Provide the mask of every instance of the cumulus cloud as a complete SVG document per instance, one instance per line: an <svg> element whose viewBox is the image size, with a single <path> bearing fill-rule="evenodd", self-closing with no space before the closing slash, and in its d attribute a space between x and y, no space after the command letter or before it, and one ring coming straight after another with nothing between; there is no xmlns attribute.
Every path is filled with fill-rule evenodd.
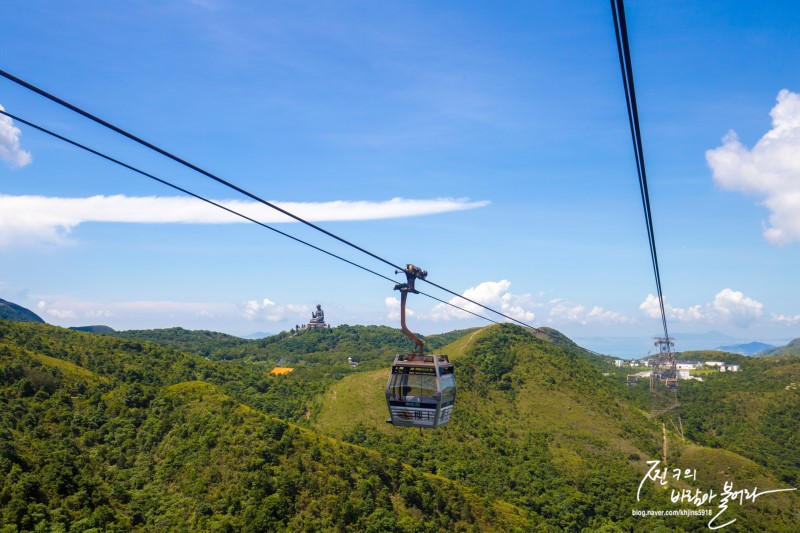
<svg viewBox="0 0 800 533"><path fill-rule="evenodd" d="M800 315L789 316L782 314L772 314L771 317L773 322L779 323L779 324L792 326L796 324L800 323Z"/></svg>
<svg viewBox="0 0 800 533"><path fill-rule="evenodd" d="M70 309L61 309L52 307L47 309L46 309L45 313L50 316L63 320L68 319L74 319L78 317L75 311Z"/></svg>
<svg viewBox="0 0 800 533"><path fill-rule="evenodd" d="M777 103L770 113L773 127L750 150L743 145L734 131L730 131L723 139L723 146L706 151L706 160L711 169L715 182L724 189L753 195L761 198L762 204L770 210L769 222L762 233L768 242L778 245L800 240L800 95L784 89L777 95Z"/></svg>
<svg viewBox="0 0 800 533"><path fill-rule="evenodd" d="M400 299L393 297L386 297L384 301L387 313L387 319L394 321L400 321L400 309L401 303ZM407 318L417 316L417 313L410 309L407 304L406 309L406 314Z"/></svg>
<svg viewBox="0 0 800 533"><path fill-rule="evenodd" d="M578 304L564 300L556 299L549 302L551 305L547 322L551 324L575 323L583 325L594 323L610 325L611 324L622 324L633 323L632 319L614 311L607 310L599 306L594 306L590 308L582 304Z"/></svg>
<svg viewBox="0 0 800 533"><path fill-rule="evenodd" d="M704 322L714 324L728 323L745 328L763 316L763 304L749 297L738 291L733 291L728 287L716 294L713 301L704 305L695 305L685 309L674 307L666 303L663 305L668 319L684 322ZM648 316L654 318L661 318L658 298L650 293L639 308Z"/></svg>
<svg viewBox="0 0 800 533"><path fill-rule="evenodd" d="M296 320L302 319L306 315L310 315L310 309L307 305L285 304L280 304L265 298L261 301L253 300L246 301L241 304L242 316L248 320L265 320L271 322L279 322L287 319Z"/></svg>
<svg viewBox="0 0 800 533"><path fill-rule="evenodd" d="M71 299L61 299L50 302L42 300L37 303L37 311L45 317L52 318L59 322L65 322L92 321L118 318L144 317L151 319L157 316L175 319L185 317L212 317L230 314L236 308L230 304L218 303L163 301L140 300L136 301L126 301L106 303Z"/></svg>
<svg viewBox="0 0 800 533"><path fill-rule="evenodd" d="M32 159L31 154L21 148L20 140L21 132L13 123L12 119L6 115L0 114L0 158L12 167L22 167L31 163ZM0 104L0 111L5 109Z"/></svg>
<svg viewBox="0 0 800 533"><path fill-rule="evenodd" d="M535 306L533 299L530 294L516 295L509 292L511 282L507 280L502 280L498 282L487 281L464 291L463 296L481 304L501 311L505 314L521 321L528 322L535 320L535 315L531 308ZM431 311L429 318L435 321L447 321L455 319L462 319L474 317L470 314L447 305L439 303ZM448 302L469 311L483 315L487 313L484 309L477 305L466 301L455 296Z"/></svg>
<svg viewBox="0 0 800 533"><path fill-rule="evenodd" d="M0 247L32 242L54 244L64 243L72 230L84 222L221 224L248 222L241 218L194 198L188 197L130 197L122 195L67 198L36 196L14 196L0 195ZM310 221L358 221L420 216L479 208L489 204L485 201L471 202L466 199L434 199L424 200L395 198L380 202L353 201L309 202L274 202L280 207ZM244 201L217 201L223 206L265 223L286 223L294 220L260 203Z"/></svg>

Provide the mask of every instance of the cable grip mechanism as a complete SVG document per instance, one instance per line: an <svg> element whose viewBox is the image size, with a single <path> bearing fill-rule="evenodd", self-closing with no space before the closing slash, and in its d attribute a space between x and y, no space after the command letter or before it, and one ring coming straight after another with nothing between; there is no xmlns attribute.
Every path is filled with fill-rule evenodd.
<svg viewBox="0 0 800 533"><path fill-rule="evenodd" d="M415 348L414 355L423 356L424 348L424 342L411 332L408 328L405 321L407 296L409 292L419 294L415 287L415 279L424 279L428 276L426 271L411 264L407 264L406 270L398 270L394 273L404 272L407 279L406 283L402 284L396 284L393 290L399 290L401 293L401 306L400 313L402 330L405 336L415 344Z"/></svg>

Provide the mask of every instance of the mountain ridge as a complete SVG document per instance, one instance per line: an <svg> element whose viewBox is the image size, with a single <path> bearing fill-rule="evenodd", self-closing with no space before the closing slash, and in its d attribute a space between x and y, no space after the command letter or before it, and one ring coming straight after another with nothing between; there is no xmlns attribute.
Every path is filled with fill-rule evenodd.
<svg viewBox="0 0 800 533"><path fill-rule="evenodd" d="M9 301L0 298L0 319L21 322L35 322L44 323L45 321L35 313L24 307Z"/></svg>
<svg viewBox="0 0 800 533"><path fill-rule="evenodd" d="M716 348L717 350L749 356L753 356L763 351L775 348L775 346L761 342L755 341L753 342L736 344L732 345L720 346Z"/></svg>
<svg viewBox="0 0 800 533"><path fill-rule="evenodd" d="M501 324L467 332L434 353L447 353L455 363L458 393L452 422L435 431L420 433L387 425L384 390L394 346L373 346L373 369L328 363L323 347L335 347L332 357L341 359L349 342L359 350L377 340L393 342L397 331L353 327L306 333L268 345L281 348L280 357L296 356L297 369L287 376L269 376L273 358L217 361L145 341L73 331L44 324L0 322L0 404L0 461L0 497L13 497L0 507L2 523L33 531L33 517L46 522L39 528L146 530L158 522L179 531L246 530L246 523L259 530L348 529L359 531L469 530L474 522L479 530L608 531L699 530L706 522L698 517L632 517L631 508L673 509L668 493L655 483L644 483L641 504L634 499L652 458L660 458L662 426L649 418L649 393L646 387L628 387L609 362L560 339L557 346L519 326ZM798 468L796 428L800 363L791 358L765 360L734 356L742 361L742 372L710 374L706 382L680 384L686 442L669 426L669 465L697 471L697 483L675 483L675 487L720 491L724 480L761 491L794 485ZM738 521L730 530L792 531L800 517L797 495L783 492L760 499L758 505L733 507L724 515ZM72 498L69 515L59 514L63 498ZM100 500L78 495L101 494Z"/></svg>
<svg viewBox="0 0 800 533"><path fill-rule="evenodd" d="M661 425L649 419L650 397L647 388L626 387L624 378L604 377L595 365L594 356L547 343L514 325L491 325L442 349L456 365L457 396L451 423L421 440L404 430L384 423L386 371L371 371L348 376L332 385L318 403L311 425L323 433L375 449L391 457L403 457L422 470L435 469L443 475L513 503L535 509L556 530L594 530L608 527L637 530L644 526L630 516L631 498L648 467L647 460L661 457ZM667 427L671 464L702 471L704 484L721 488L725 480L777 487L792 480L778 479L751 458L681 440L676 428ZM792 530L789 521L772 517L782 505L799 517L796 497L789 495L775 501L767 514L738 508L735 515L753 529ZM692 530L692 521L672 518L648 523L648 531L660 525L671 530ZM671 508L664 491L649 491L645 497L651 507ZM448 450L443 458L436 450ZM713 464L726 465L718 471Z"/></svg>
<svg viewBox="0 0 800 533"><path fill-rule="evenodd" d="M757 353L756 357L762 358L765 357L788 356L800 356L800 338L795 338L786 345L765 350Z"/></svg>
<svg viewBox="0 0 800 533"><path fill-rule="evenodd" d="M415 469L369 450L331 439L266 413L254 404L237 400L219 385L202 379L218 371L216 380L237 390L235 363L213 362L165 348L49 326L0 323L0 401L10 409L0 413L0 522L16 530L107 531L260 531L341 530L364 531L529 531L538 521L536 514L493 498L486 498L457 483ZM257 370L267 386L289 393L284 378L271 378ZM82 345L81 354L70 349Z"/></svg>

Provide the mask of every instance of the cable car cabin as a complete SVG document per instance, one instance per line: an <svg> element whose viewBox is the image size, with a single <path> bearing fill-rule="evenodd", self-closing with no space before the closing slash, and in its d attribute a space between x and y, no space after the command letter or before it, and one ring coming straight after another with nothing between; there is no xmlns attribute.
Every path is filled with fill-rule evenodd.
<svg viewBox="0 0 800 533"><path fill-rule="evenodd" d="M668 391L675 392L678 390L677 379L673 377L674 378L667 378L666 381L665 386Z"/></svg>
<svg viewBox="0 0 800 533"><path fill-rule="evenodd" d="M397 426L427 428L436 428L447 423L450 419L456 394L454 367L446 355L428 355L410 354L408 355L397 355L394 360L385 393L390 415L389 422Z"/></svg>

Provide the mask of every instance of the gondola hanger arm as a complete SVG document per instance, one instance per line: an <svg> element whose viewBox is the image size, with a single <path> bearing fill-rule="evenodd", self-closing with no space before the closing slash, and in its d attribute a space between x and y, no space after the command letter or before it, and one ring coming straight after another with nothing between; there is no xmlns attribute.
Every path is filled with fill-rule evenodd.
<svg viewBox="0 0 800 533"><path fill-rule="evenodd" d="M415 280L418 278L424 280L427 276L427 271L408 263L406 270L398 270L394 273L404 272L407 279L407 283L395 285L394 290L399 290L401 293L401 307L400 311L401 325L402 330L405 336L414 343L416 347L414 353L417 355L422 356L424 352L424 342L408 329L405 318L406 310L407 296L409 292L419 294L415 287Z"/></svg>

